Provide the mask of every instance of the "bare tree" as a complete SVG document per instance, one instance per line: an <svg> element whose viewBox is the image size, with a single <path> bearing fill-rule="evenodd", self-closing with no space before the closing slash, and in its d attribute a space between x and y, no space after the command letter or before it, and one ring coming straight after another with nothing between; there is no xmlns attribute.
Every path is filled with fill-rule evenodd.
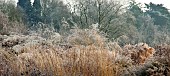
<svg viewBox="0 0 170 76"><path fill-rule="evenodd" d="M79 16L79 21L81 22L78 22L82 25L83 25L87 26L90 25L94 23L98 23L99 24L99 28L107 27L108 25L109 24L110 24L112 19L116 18L117 15L121 12L122 12L122 7L124 6L120 4L120 3L113 0L108 1L106 0L77 0L79 1L75 0L77 1L77 3L74 8L77 10L74 10L74 13L77 13Z"/></svg>

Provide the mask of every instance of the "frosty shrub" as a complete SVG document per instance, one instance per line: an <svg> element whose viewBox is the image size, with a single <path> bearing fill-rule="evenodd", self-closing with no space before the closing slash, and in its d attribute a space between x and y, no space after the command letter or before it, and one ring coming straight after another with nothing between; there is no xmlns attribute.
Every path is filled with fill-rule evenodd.
<svg viewBox="0 0 170 76"><path fill-rule="evenodd" d="M155 47L156 50L155 59L161 63L168 65L170 68L170 45L166 44L161 44L163 45L159 45Z"/></svg>
<svg viewBox="0 0 170 76"><path fill-rule="evenodd" d="M140 71L142 72L143 70L143 75L152 76L169 76L170 74L170 62L169 64L170 60L169 56L170 58L169 54L170 56L169 49L169 45L167 44L163 44L155 46L155 52L153 58L154 60L151 62L149 62L151 63L143 68L145 69Z"/></svg>
<svg viewBox="0 0 170 76"><path fill-rule="evenodd" d="M20 33L24 34L27 33L27 29L25 25L21 22L13 22L9 21L8 16L1 12L0 13L0 21L1 19L0 24L0 34L2 34L3 36L3 34L7 35L12 34L22 34Z"/></svg>
<svg viewBox="0 0 170 76"><path fill-rule="evenodd" d="M8 18L4 13L0 12L0 33L3 34L7 33L7 29L6 31L8 23Z"/></svg>
<svg viewBox="0 0 170 76"><path fill-rule="evenodd" d="M77 29L71 29L71 34L68 36L67 41L68 42L70 43L68 44L75 45L82 45L86 46L91 45L100 46L101 47L106 45L106 43L105 43L107 39L98 31L93 29L81 29L75 28Z"/></svg>
<svg viewBox="0 0 170 76"><path fill-rule="evenodd" d="M40 23L36 25L31 27L31 29L30 34L39 36L40 37L44 38L48 41L45 42L52 44L56 44L61 42L62 40L62 36L57 32L56 31L53 26L54 25L49 25L41 23Z"/></svg>
<svg viewBox="0 0 170 76"><path fill-rule="evenodd" d="M145 63L146 60L152 56L153 56L153 55L155 51L155 49L151 47L150 47L145 43L139 43L135 45L125 45L124 48L124 55L129 56L130 56L132 60L133 60L135 64L141 64Z"/></svg>
<svg viewBox="0 0 170 76"><path fill-rule="evenodd" d="M46 38L46 39L50 38L55 31L54 27L52 25L48 25L40 22L36 25L31 27L31 30L36 31L34 32L40 35L40 36Z"/></svg>
<svg viewBox="0 0 170 76"><path fill-rule="evenodd" d="M146 69L146 75L153 76L169 76L170 75L170 71L168 70L170 70L168 65L167 67L167 65L160 62L156 62L158 61L154 62L153 62L151 67L150 65L150 67Z"/></svg>

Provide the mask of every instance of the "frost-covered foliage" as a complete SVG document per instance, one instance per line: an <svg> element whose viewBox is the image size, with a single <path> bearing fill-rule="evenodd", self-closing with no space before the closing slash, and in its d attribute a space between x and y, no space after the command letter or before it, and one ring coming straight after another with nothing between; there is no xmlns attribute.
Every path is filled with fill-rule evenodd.
<svg viewBox="0 0 170 76"><path fill-rule="evenodd" d="M170 39L170 34L169 36L168 29L166 28L159 28L162 26L154 25L152 18L148 16L141 16L141 21L143 21L142 25L140 27L139 32L139 36L138 34L139 40L137 41L142 42L144 42L149 44L152 45L160 44L169 43ZM163 30L160 30L161 29Z"/></svg>
<svg viewBox="0 0 170 76"><path fill-rule="evenodd" d="M21 33L19 34L23 33L27 33L27 30L24 24L23 23L15 22L10 22L7 15L3 13L0 11L0 34L4 34L8 35L13 33L17 34L15 33Z"/></svg>
<svg viewBox="0 0 170 76"><path fill-rule="evenodd" d="M145 43L139 43L135 45L128 45L124 46L124 50L123 54L127 55L125 56L130 56L134 63L137 64L141 64L145 63L146 60L152 56L153 56L153 55L155 51L155 49L151 47L150 47Z"/></svg>
<svg viewBox="0 0 170 76"><path fill-rule="evenodd" d="M52 43L53 45L48 44L48 38L47 40L44 38L40 36L34 35L12 35L6 36L2 35L1 38L2 44L1 55L0 53L1 58L6 58L4 59L0 59L3 62L2 65L8 65L8 67L5 67L1 66L2 67L2 71L4 72L0 73L2 75L10 74L8 73L11 72L10 75L33 75L31 74L40 75L90 75L101 75L99 74L108 75L119 75L119 69L124 69L121 65L118 69L114 63L115 53L113 49L112 51L107 48L103 48L104 44L98 45L99 41L102 43L106 43L103 40L104 37L100 40L100 35L94 34L95 35L90 34L85 34L87 35L91 35L94 37L99 37L98 40L95 41L94 45L86 45L86 46L79 44L68 47L66 46L70 46L66 44L64 45L60 45L62 44L55 45ZM83 30L80 32L87 32L91 33L91 31L83 31ZM11 69L9 71L5 70L7 69ZM11 57L13 58L15 59L11 59ZM88 70L86 69L91 68ZM68 38L71 39L71 37ZM79 30L81 29L76 29Z"/></svg>
<svg viewBox="0 0 170 76"><path fill-rule="evenodd" d="M114 39L115 41L119 42L119 44L123 46L127 44L136 44L140 42L143 42L148 44L152 46L154 46L158 44L170 43L169 40L170 42L170 35L168 29L166 27L162 28L160 28L162 27L158 25L154 25L153 20L150 16L145 15L141 15L143 16L140 16L140 20L141 22L139 27L138 25L138 28L133 25L130 25L128 28L127 26L125 30L124 28L125 34L120 35L118 38ZM122 31L121 31L122 33L124 32Z"/></svg>
<svg viewBox="0 0 170 76"><path fill-rule="evenodd" d="M150 47L145 43L139 43L135 45L126 45L122 48L117 42L108 41L107 38L96 29L88 29L84 30L76 28L71 30L71 34L67 36L63 36L66 37L59 43L52 42L62 37L59 33L53 32L54 33L49 36L54 38L45 37L42 35L36 32L30 32L30 34L26 35L16 34L18 35L1 35L0 38L1 45L0 52L0 59L1 57L0 62L3 66L0 66L1 67L2 67L0 73L2 75L34 75L99 75L118 76L123 75L121 76L128 75L154 75L150 73L151 70L147 67L154 64L151 64L156 61L158 61L156 56L157 54L158 55L156 50L156 55L154 53L155 51L154 48ZM156 72L159 70L152 69ZM162 67L164 66L160 66L160 68ZM156 47L155 49L158 50Z"/></svg>
<svg viewBox="0 0 170 76"><path fill-rule="evenodd" d="M29 76L95 76L170 76L170 47L168 43L170 42L170 36L168 26L168 17L165 21L167 25L155 25L155 19L152 15L162 15L166 12L166 16L168 16L168 11L160 11L166 8L157 8L156 13L151 10L146 12L142 11L140 7L136 4L132 2L131 6L127 8L125 7L115 0L110 0L108 3L107 0L80 0L76 2L75 6L69 5L57 0L42 0L41 4L38 3L39 1L36 3L42 6L42 9L37 7L37 14L35 17L40 19L35 21L36 23L28 28L27 22L23 22L17 12L16 7L11 7L10 5L2 6L0 3L0 10L3 12L0 12L0 76L22 76L20 75ZM163 5L156 5L157 7L161 7ZM4 8L10 8L9 10ZM160 19L165 19L166 17ZM70 6L70 10L68 7ZM12 10L12 8L16 8ZM32 11L26 10L30 12Z"/></svg>
<svg viewBox="0 0 170 76"><path fill-rule="evenodd" d="M70 32L72 33L68 36L67 41L70 43L68 44L75 45L82 45L86 46L91 45L95 45L100 47L106 45L106 40L107 40L104 36L103 37L99 31L92 29L72 29Z"/></svg>

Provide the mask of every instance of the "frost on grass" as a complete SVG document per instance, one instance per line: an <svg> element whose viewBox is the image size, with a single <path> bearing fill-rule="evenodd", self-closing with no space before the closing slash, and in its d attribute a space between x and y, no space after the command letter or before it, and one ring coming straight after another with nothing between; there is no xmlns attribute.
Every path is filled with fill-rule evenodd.
<svg viewBox="0 0 170 76"><path fill-rule="evenodd" d="M86 29L82 30L82 29L75 28L70 30L72 33L67 36L63 36L58 33L53 31L35 32L31 32L27 35L16 34L10 35L1 35L0 38L1 45L0 52L1 63L3 64L2 69L0 69L0 75L9 75L9 73L12 75L55 75L66 76L70 75L75 76L87 76L91 75L98 76L102 75L111 76L137 75L145 73L147 75L156 75L152 72L163 73L158 71L163 67L163 72L168 70L162 66L166 63L160 63L162 59L158 58L158 55L161 55L161 58L167 59L169 55L162 53L166 51L168 46L166 47L159 46L155 49L149 46L145 43L139 43L135 45L126 45L122 47L116 42L109 41L103 34L96 29ZM160 61L159 63L151 63L153 62L148 60L152 58L155 60ZM154 67L159 68L154 70L152 67ZM160 51L154 51L158 49ZM11 70L8 72L9 68ZM166 64L168 64L168 60L167 62ZM149 65L154 65L151 67L152 66Z"/></svg>

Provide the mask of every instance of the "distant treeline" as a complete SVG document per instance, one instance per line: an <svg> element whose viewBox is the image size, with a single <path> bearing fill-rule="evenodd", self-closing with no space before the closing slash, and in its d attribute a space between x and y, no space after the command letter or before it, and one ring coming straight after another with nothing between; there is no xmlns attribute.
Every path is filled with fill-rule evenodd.
<svg viewBox="0 0 170 76"><path fill-rule="evenodd" d="M120 4L122 2L113 1L115 0L110 0L109 2L105 0L73 0L73 3L69 3L65 4L62 0L34 0L33 4L31 4L30 0L18 0L17 5L16 7L13 3L5 2L1 4L0 3L0 8L3 13L7 15L9 20L12 21L22 22L30 28L36 26L40 23L46 24L54 27L57 31L57 32L61 32L63 23L64 25L64 20L69 26L67 30L68 30L76 26L82 29L92 28L91 27L92 24L98 24L98 29L103 32L107 34L107 37L111 40L113 40L120 41L122 45L126 43L130 43L134 44L140 42L144 42L149 44L164 43L168 43L169 40L170 42L170 13L167 8L162 5L164 4L156 4L152 3L146 4L143 8L141 4L136 2L137 1L132 0L126 4L127 6Z"/></svg>

